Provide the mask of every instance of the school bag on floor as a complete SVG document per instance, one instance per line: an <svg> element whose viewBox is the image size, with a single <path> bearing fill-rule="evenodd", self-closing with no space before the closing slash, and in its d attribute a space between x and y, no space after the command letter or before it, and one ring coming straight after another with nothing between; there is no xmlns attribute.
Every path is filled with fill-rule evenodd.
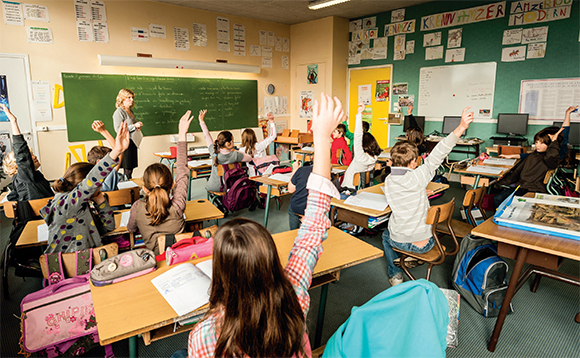
<svg viewBox="0 0 580 358"><path fill-rule="evenodd" d="M459 293L474 309L485 317L493 317L498 316L508 287L506 280L508 269L508 264L501 258L497 254L497 250L495 246L490 240L478 237L468 234L461 241L460 248L455 260L452 273L452 285ZM510 302L510 309L508 313L513 312L513 307Z"/></svg>
<svg viewBox="0 0 580 358"><path fill-rule="evenodd" d="M239 163L236 163L234 168L231 169L224 173L222 186L220 187L220 191L225 193L222 197L222 204L228 211L233 212L249 207L253 204L256 199L256 187L254 182L250 180L245 170L240 167Z"/></svg>

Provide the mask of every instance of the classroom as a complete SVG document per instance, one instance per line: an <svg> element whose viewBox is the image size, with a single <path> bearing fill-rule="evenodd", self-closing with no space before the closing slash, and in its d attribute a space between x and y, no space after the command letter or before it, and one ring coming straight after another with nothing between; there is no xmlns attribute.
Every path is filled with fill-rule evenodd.
<svg viewBox="0 0 580 358"><path fill-rule="evenodd" d="M579 230L580 156L580 0L473 1L378 1L347 0L316 10L308 9L327 0L207 2L203 1L43 0L32 3L2 1L0 29L0 103L11 109L0 113L0 147L3 158L24 142L39 165L36 187L45 182L59 195L52 184L64 183L70 167L89 160L89 150L97 145L114 148L104 159L121 160L119 190L131 197L117 206L113 194L92 197L95 216L102 199L112 207L108 217L116 226L102 238L124 237L126 254L149 246L148 231L132 211L151 216L144 200L160 187L173 195L172 207L161 221L179 219L181 227L173 233L201 231L201 235L250 218L271 233L282 265L286 263L306 207L306 175L301 190L291 179L299 164L317 173L316 157L326 157L317 142L315 117L326 118L314 104L326 94L341 100L345 116L345 144L336 152L333 132L331 176L341 195L332 199L325 214L331 227L317 266L313 268L308 310L303 320L313 356L339 354L337 334L343 330L341 353L348 356L429 355L413 344L419 331L428 332L429 319L420 316L421 308L407 318L392 305L388 322L368 328L393 329L381 345L393 344L393 350L363 352L346 339L366 339L353 330L357 308L411 285L433 285L454 292L453 275L468 233L488 239L507 270L499 307L487 318L462 293L460 303L442 340L447 346L433 354L453 357L494 356L508 357L539 356L569 357L577 355L579 336L580 241ZM86 356L103 356L109 343L117 356L167 357L188 346L189 333L206 310L181 315L150 283L171 268L163 260L156 271L131 280L91 289L101 343ZM49 216L28 222L18 243L9 243L19 218L18 204L4 203L0 217L2 261L2 357L19 355L21 301L46 285L41 278L23 274L12 255L44 253L47 245L39 239L40 228L46 221L51 236ZM413 207L413 219L426 214L429 207L450 210L452 236L435 224L445 254L437 256L434 265L390 245L405 264L393 263L386 252L387 241L397 241L394 227L401 218L397 201ZM540 228L504 220L503 212L521 209L507 196L514 192L537 207L554 205L576 213ZM389 185L405 185L397 180L411 163L432 177L418 202L389 193ZM221 185L232 162L253 162L240 165L253 189L240 189L240 197L227 201ZM402 164L392 164L418 127L420 134L418 157ZM157 162L171 178L171 184L145 182L146 170ZM115 116L128 97L134 98L133 118L126 131ZM0 199L4 199L11 177L5 167L0 178ZM171 245L151 233L156 255ZM247 127L256 134L255 151L245 148ZM355 137L367 144L368 133L378 149L358 149ZM292 204L299 191L303 196L302 213L296 213ZM58 210L57 199L32 209ZM129 145L115 141L116 131L130 137ZM350 144L354 170L343 162ZM424 219L407 232L432 227ZM227 153L238 159L218 167ZM564 145L559 129L569 123ZM392 265L404 283L393 281ZM9 112L18 119L18 138ZM437 255L440 240L429 239ZM118 100L123 87L133 91ZM92 236L73 228L74 236ZM541 150L555 158L549 164ZM113 135L111 140L104 136L104 127ZM363 136L359 123L370 128ZM412 322L402 329L396 322ZM138 306L140 296L148 305Z"/></svg>

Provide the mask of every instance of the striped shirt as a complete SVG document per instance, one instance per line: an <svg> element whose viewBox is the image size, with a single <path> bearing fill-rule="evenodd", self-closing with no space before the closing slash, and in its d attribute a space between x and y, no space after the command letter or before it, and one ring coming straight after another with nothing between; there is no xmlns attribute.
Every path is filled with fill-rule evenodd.
<svg viewBox="0 0 580 358"><path fill-rule="evenodd" d="M436 170L453 148L459 139L455 134L451 133L437 144L423 164L415 169L404 167L391 167L391 173L385 181L385 193L387 201L392 211L388 227L391 239L397 242L405 243L422 241L432 237L431 226L426 224L426 220L429 203L425 189L435 174Z"/></svg>

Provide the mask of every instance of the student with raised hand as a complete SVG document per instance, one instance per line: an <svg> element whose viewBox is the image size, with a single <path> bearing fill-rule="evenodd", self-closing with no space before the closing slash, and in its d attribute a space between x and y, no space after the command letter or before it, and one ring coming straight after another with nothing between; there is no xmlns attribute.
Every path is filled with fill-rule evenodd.
<svg viewBox="0 0 580 358"><path fill-rule="evenodd" d="M118 184L120 180L118 173L120 166L116 166L114 170L110 173L104 181L100 191L104 192L118 190ZM91 164L95 164L111 151L111 148L103 146L94 146L87 154L87 161ZM115 145L115 139L106 128L102 121L97 120L92 123L92 129L104 137L113 149Z"/></svg>
<svg viewBox="0 0 580 358"><path fill-rule="evenodd" d="M35 155L31 152L25 139L20 130L17 119L5 104L0 103L0 110L5 112L10 121L13 139L13 151L7 154L3 159L3 167L5 172L12 177L12 187L10 192L7 196L7 200L12 201L25 201L50 197L54 195L49 183L45 178L43 174L39 171L40 163Z"/></svg>
<svg viewBox="0 0 580 358"><path fill-rule="evenodd" d="M219 191L221 184L221 182L217 172L217 166L221 164L229 164L239 162L248 162L252 160L251 156L245 153L242 153L234 149L233 134L228 131L223 131L219 133L217 138L214 142L204 120L207 110L200 110L199 115L199 120L200 126L203 132L210 155L213 161L210 177L205 187L206 190L211 191Z"/></svg>
<svg viewBox="0 0 580 358"><path fill-rule="evenodd" d="M351 189L355 189L353 182L354 176L356 173L365 172L373 169L381 150L376 140L372 134L363 132L363 128L362 113L366 106L361 102L359 102L357 112L355 126L353 150L354 157L351 163L345 172L342 186Z"/></svg>
<svg viewBox="0 0 580 358"><path fill-rule="evenodd" d="M473 120L473 112L468 112L471 107L466 107L463 111L460 124L453 132L438 143L421 166L417 165L418 150L415 144L407 140L397 142L390 151L392 163L391 174L385 179L385 195L392 211L387 228L383 233L382 238L388 265L389 282L393 286L403 282L402 269L394 265L394 261L400 256L393 250L393 246L402 250L420 253L427 253L433 247L435 242L432 236L431 227L426 224L426 220L429 204L426 188L433 177L437 169L456 144L461 136Z"/></svg>
<svg viewBox="0 0 580 358"><path fill-rule="evenodd" d="M290 253L286 267L282 267L275 244L269 232L260 224L244 218L236 218L221 226L216 233L213 250L213 268L209 310L205 317L195 326L189 336L188 357L311 357L311 350L306 329L306 318L310 300L308 292L311 283L313 270L322 252L322 243L330 226L328 215L331 197L338 197L338 192L330 180L330 137L343 115L342 105L337 98L333 99L322 93L320 102L315 101L313 108L313 131L315 152L313 170L308 182L309 195L306 212ZM174 357L184 357L185 351L177 351Z"/></svg>
<svg viewBox="0 0 580 358"><path fill-rule="evenodd" d="M82 162L76 163L70 166L62 177L53 183L53 188L56 193L53 200L40 210L41 215L48 226L48 246L44 253L63 252L73 252L89 248L99 247L102 243L101 235L115 229L114 213L100 190L102 184L105 179L118 163L119 156L128 148L130 140L126 122L120 125L115 145L112 151L94 165ZM90 206L93 202L98 215L93 217Z"/></svg>
<svg viewBox="0 0 580 358"><path fill-rule="evenodd" d="M187 155L187 133L192 120L191 111L187 111L180 119L178 129L177 157L176 166L176 178L174 184L173 175L167 166L160 163L154 163L147 167L143 176L145 199L137 201L132 205L127 229L132 232L139 231L147 248L154 251L155 255L159 254L158 235L175 234L183 232L185 228L185 222L183 215L186 206L188 181ZM170 197L170 193L173 188L173 198Z"/></svg>
<svg viewBox="0 0 580 358"><path fill-rule="evenodd" d="M250 128L245 129L242 133L242 146L239 150L241 153L245 153L249 155L253 158L260 158L266 156L266 150L269 146L277 137L276 126L274 121L274 117L272 113L268 112L267 115L268 120L269 132L268 136L264 139L258 143L254 130Z"/></svg>

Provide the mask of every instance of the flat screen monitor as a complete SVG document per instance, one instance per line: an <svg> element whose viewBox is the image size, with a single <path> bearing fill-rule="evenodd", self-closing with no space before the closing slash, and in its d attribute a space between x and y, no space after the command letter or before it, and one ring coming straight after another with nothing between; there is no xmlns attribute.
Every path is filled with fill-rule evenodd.
<svg viewBox="0 0 580 358"><path fill-rule="evenodd" d="M527 130L528 120L529 114L525 113L515 113L511 114L501 113L498 115L497 128L496 132L499 134L518 135L527 135Z"/></svg>
<svg viewBox="0 0 580 358"><path fill-rule="evenodd" d="M576 147L580 146L580 122L573 122L570 124L569 143L572 145ZM561 127L563 122L554 122L553 125L556 126L560 128Z"/></svg>
<svg viewBox="0 0 580 358"><path fill-rule="evenodd" d="M461 120L461 116L444 116L443 121L442 129L442 133L443 135L447 135L451 133L460 124ZM464 138L467 132L466 130L462 136Z"/></svg>
<svg viewBox="0 0 580 358"><path fill-rule="evenodd" d="M418 126L424 131L425 121L425 117L423 116L414 116L415 122L417 123L410 123L412 122L410 118L410 116L405 116L404 121L403 131L406 132L409 127L416 124Z"/></svg>

